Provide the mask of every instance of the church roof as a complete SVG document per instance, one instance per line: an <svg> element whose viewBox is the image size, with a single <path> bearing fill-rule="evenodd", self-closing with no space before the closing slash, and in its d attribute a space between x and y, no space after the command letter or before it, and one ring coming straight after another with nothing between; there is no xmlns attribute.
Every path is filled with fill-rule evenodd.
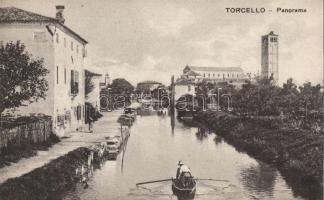
<svg viewBox="0 0 324 200"><path fill-rule="evenodd" d="M219 67L203 66L187 66L193 71L198 71L215 72L243 72L243 69L240 67Z"/></svg>
<svg viewBox="0 0 324 200"><path fill-rule="evenodd" d="M194 80L188 79L187 79L180 78L176 80L175 85L193 85L194 84Z"/></svg>
<svg viewBox="0 0 324 200"><path fill-rule="evenodd" d="M145 81L144 81L137 83L140 84L162 84L160 82L149 80Z"/></svg>
<svg viewBox="0 0 324 200"><path fill-rule="evenodd" d="M189 71L183 75L192 76L199 76L200 74L193 71Z"/></svg>

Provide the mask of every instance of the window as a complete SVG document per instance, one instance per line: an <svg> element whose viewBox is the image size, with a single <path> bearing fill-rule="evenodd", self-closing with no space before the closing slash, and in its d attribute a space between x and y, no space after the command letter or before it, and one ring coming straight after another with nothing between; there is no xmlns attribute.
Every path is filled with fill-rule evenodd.
<svg viewBox="0 0 324 200"><path fill-rule="evenodd" d="M215 74L213 74L213 77L215 77Z"/></svg>
<svg viewBox="0 0 324 200"><path fill-rule="evenodd" d="M218 74L218 79L220 76L220 74Z"/></svg>
<svg viewBox="0 0 324 200"><path fill-rule="evenodd" d="M237 75L237 79L239 77L238 73Z"/></svg>
<svg viewBox="0 0 324 200"><path fill-rule="evenodd" d="M73 42L71 40L71 49L73 52Z"/></svg>
<svg viewBox="0 0 324 200"><path fill-rule="evenodd" d="M189 84L188 86L188 92L192 91L191 90L191 86Z"/></svg>
<svg viewBox="0 0 324 200"><path fill-rule="evenodd" d="M64 36L64 47L66 47L66 38Z"/></svg>
<svg viewBox="0 0 324 200"><path fill-rule="evenodd" d="M77 44L76 46L76 51L77 55L79 51L79 46Z"/></svg>
<svg viewBox="0 0 324 200"><path fill-rule="evenodd" d="M83 45L82 48L82 55L83 57L87 57L87 51L85 47Z"/></svg>
<svg viewBox="0 0 324 200"><path fill-rule="evenodd" d="M277 38L273 37L271 37L270 40L272 42L277 42Z"/></svg>
<svg viewBox="0 0 324 200"><path fill-rule="evenodd" d="M57 70L56 68L57 74L57 84L59 84L59 67L57 65Z"/></svg>
<svg viewBox="0 0 324 200"><path fill-rule="evenodd" d="M78 94L79 90L79 72L74 70L71 70L71 94L74 95Z"/></svg>
<svg viewBox="0 0 324 200"><path fill-rule="evenodd" d="M232 74L232 79L234 76L234 74Z"/></svg>
<svg viewBox="0 0 324 200"><path fill-rule="evenodd" d="M208 74L208 77L210 77L210 74Z"/></svg>
<svg viewBox="0 0 324 200"><path fill-rule="evenodd" d="M47 41L46 38L46 32L34 32L34 41L37 42L43 42Z"/></svg>
<svg viewBox="0 0 324 200"><path fill-rule="evenodd" d="M204 72L203 77L205 77L205 73Z"/></svg>
<svg viewBox="0 0 324 200"><path fill-rule="evenodd" d="M64 68L64 82L66 85L66 68Z"/></svg>
<svg viewBox="0 0 324 200"><path fill-rule="evenodd" d="M230 74L228 72L228 77L230 77Z"/></svg>
<svg viewBox="0 0 324 200"><path fill-rule="evenodd" d="M81 106L77 106L77 120L81 120Z"/></svg>
<svg viewBox="0 0 324 200"><path fill-rule="evenodd" d="M60 34L56 33L56 43L59 43L59 35Z"/></svg>

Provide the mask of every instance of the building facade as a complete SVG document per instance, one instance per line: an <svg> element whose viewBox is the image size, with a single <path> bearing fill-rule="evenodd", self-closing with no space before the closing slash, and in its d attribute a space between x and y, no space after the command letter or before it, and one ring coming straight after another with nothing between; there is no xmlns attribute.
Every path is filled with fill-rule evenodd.
<svg viewBox="0 0 324 200"><path fill-rule="evenodd" d="M137 85L136 90L137 88L138 92L143 93L147 92L148 93L152 92L155 89L162 85L161 83L154 81L142 81L144 82L139 82Z"/></svg>
<svg viewBox="0 0 324 200"><path fill-rule="evenodd" d="M279 62L278 64L279 58L279 46L278 44L279 40L278 35L274 34L272 30L270 33L261 37L261 77L266 78L270 78L270 76L275 83L276 84L278 84L279 76Z"/></svg>
<svg viewBox="0 0 324 200"><path fill-rule="evenodd" d="M216 84L222 84L227 83L239 88L249 79L244 73L243 69L240 67L215 67L193 66L187 66L183 70L183 74L176 80L175 85L175 98L176 100L183 95L189 94L190 95L196 95L196 89L197 83L204 81Z"/></svg>
<svg viewBox="0 0 324 200"><path fill-rule="evenodd" d="M181 96L186 95L190 95L194 96L196 93L196 84L192 81L184 79L178 79L175 83L174 88L174 92L175 100L178 100Z"/></svg>
<svg viewBox="0 0 324 200"><path fill-rule="evenodd" d="M100 80L100 89L106 89L110 83L110 77L108 73L106 73Z"/></svg>
<svg viewBox="0 0 324 200"><path fill-rule="evenodd" d="M244 83L247 78L242 68L240 67L213 67L193 66L189 66L187 65L183 70L183 74L181 75L181 79L189 79L195 82L195 83L203 81L215 83L226 82L230 83L234 85L238 85L238 86Z"/></svg>
<svg viewBox="0 0 324 200"><path fill-rule="evenodd" d="M101 74L97 73L94 72L87 69L85 71L85 75L86 83L88 79L88 84L92 85L91 91L88 91L88 94L86 94L86 102L91 103L99 112L100 100L100 80L102 76ZM87 91L87 90L88 89L84 90Z"/></svg>
<svg viewBox="0 0 324 200"><path fill-rule="evenodd" d="M1 36L0 40L4 43L9 42L15 42L18 40L26 46L26 50L35 58L43 58L45 67L50 71L46 78L48 82L48 88L47 95L45 100L41 99L38 102L32 103L25 107L18 107L18 112L22 114L40 113L52 116L53 124L53 131L58 135L63 137L66 132L75 131L84 125L85 108L84 69L84 60L86 56L86 47L87 41L80 36L65 25L63 15L64 6L56 6L57 11L56 18L48 17L13 7L0 8L0 30Z"/></svg>

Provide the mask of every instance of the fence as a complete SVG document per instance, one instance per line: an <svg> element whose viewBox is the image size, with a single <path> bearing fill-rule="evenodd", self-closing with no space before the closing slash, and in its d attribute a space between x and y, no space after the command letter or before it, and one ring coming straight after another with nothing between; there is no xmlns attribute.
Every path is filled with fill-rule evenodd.
<svg viewBox="0 0 324 200"><path fill-rule="evenodd" d="M2 147L7 147L9 143L14 143L14 145L19 145L23 142L27 142L33 144L46 142L48 138L49 138L52 131L52 122L51 117L45 116L46 117L41 117L36 121L18 125L15 127L9 128L5 128L1 130L0 131L0 149L4 148Z"/></svg>

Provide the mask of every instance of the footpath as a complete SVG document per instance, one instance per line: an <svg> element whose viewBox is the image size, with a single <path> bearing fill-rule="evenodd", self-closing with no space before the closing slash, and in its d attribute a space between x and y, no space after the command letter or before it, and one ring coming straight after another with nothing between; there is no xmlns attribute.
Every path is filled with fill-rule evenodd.
<svg viewBox="0 0 324 200"><path fill-rule="evenodd" d="M80 147L86 147L92 144L100 142L106 139L104 137L118 135L120 134L120 125L117 121L118 117L120 116L122 111L114 111L112 112L103 113L103 117L93 124L93 133L85 132L74 132L67 135L67 137L60 142L54 145L45 151L38 151L36 156L21 159L17 163L13 163L9 166L4 167L0 169L0 184L11 178L18 177L44 165L48 163L52 160L62 156L73 150L74 150Z"/></svg>

